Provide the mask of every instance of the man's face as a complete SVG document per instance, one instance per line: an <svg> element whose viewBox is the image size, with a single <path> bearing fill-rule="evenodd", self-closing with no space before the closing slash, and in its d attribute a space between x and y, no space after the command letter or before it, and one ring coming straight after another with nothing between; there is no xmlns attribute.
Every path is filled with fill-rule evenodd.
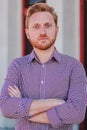
<svg viewBox="0 0 87 130"><path fill-rule="evenodd" d="M54 20L52 16L49 12L37 12L39 13L35 13L30 17L28 25L28 29L26 31L27 36L29 39L33 47L41 50L46 50L50 48L54 43L55 42L58 29L56 25L55 24Z"/></svg>

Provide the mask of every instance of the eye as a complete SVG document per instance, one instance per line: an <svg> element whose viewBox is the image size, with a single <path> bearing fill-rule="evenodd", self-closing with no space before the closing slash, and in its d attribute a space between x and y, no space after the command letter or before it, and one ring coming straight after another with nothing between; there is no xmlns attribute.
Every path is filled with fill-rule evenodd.
<svg viewBox="0 0 87 130"><path fill-rule="evenodd" d="M52 26L50 23L46 23L45 26L45 28L51 28Z"/></svg>
<svg viewBox="0 0 87 130"><path fill-rule="evenodd" d="M37 29L36 30L40 29L40 26L37 24L36 23L33 27L33 29Z"/></svg>

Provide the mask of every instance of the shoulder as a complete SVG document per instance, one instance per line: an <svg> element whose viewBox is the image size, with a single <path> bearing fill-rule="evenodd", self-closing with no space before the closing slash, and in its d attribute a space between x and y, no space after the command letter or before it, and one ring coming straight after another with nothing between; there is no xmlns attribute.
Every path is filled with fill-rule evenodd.
<svg viewBox="0 0 87 130"><path fill-rule="evenodd" d="M11 63L11 65L18 67L25 66L27 65L29 60L30 54L28 54L28 55L14 59Z"/></svg>
<svg viewBox="0 0 87 130"><path fill-rule="evenodd" d="M73 65L77 64L82 66L82 63L77 59L71 56L63 54L61 54L62 60L64 61L68 64L72 64Z"/></svg>
<svg viewBox="0 0 87 130"><path fill-rule="evenodd" d="M71 69L69 70L76 70L77 69L79 71L85 71L84 68L83 64L80 62L81 61L71 56L63 54L60 54L62 58L61 59L63 60L61 60L64 65L65 63L67 67Z"/></svg>
<svg viewBox="0 0 87 130"><path fill-rule="evenodd" d="M80 61L75 58L74 57L62 54L61 54L63 62L65 62L69 70L73 73L74 73L74 76L77 74L86 76L86 73L83 65Z"/></svg>

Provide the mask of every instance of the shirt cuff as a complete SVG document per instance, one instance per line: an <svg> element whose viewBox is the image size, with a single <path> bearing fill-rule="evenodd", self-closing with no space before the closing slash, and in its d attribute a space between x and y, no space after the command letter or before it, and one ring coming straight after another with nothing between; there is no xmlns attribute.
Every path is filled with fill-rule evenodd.
<svg viewBox="0 0 87 130"><path fill-rule="evenodd" d="M24 118L29 119L29 111L31 104L33 100L31 99L25 98L21 100L18 107L17 112L17 113L19 117L20 118Z"/></svg>
<svg viewBox="0 0 87 130"><path fill-rule="evenodd" d="M47 115L51 125L52 125L53 128L59 128L57 127L61 126L61 121L58 116L58 113L56 111L56 107L52 107L54 108L48 110L47 113Z"/></svg>

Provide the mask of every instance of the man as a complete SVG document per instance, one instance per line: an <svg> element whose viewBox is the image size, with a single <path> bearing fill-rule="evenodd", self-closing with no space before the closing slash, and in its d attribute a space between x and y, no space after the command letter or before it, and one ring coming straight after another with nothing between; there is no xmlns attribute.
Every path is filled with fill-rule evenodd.
<svg viewBox="0 0 87 130"><path fill-rule="evenodd" d="M82 65L75 59L71 57L62 54L58 52L54 46L57 35L59 28L57 24L57 15L54 11L53 8L43 3L38 3L33 5L28 9L27 13L25 26L26 26L25 30L27 38L29 39L33 47L33 50L31 54L14 60L8 70L8 74L2 89L0 103L2 112L4 116L9 118L13 118L17 120L15 128L17 130L72 130L73 123L78 124L84 119L86 107L85 101L86 91L86 78L84 69Z"/></svg>

